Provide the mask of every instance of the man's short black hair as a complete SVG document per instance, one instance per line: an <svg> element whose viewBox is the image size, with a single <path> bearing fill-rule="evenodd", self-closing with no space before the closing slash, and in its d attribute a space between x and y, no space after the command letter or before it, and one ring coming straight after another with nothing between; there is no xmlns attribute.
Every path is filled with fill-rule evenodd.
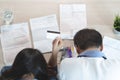
<svg viewBox="0 0 120 80"><path fill-rule="evenodd" d="M98 47L102 45L102 38L101 34L97 31L93 29L83 29L79 31L75 34L74 39L74 45L79 48L85 50L91 47Z"/></svg>

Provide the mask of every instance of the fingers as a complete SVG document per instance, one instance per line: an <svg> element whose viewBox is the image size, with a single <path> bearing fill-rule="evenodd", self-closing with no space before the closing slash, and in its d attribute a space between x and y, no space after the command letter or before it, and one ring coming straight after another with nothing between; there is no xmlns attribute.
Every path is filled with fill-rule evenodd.
<svg viewBox="0 0 120 80"><path fill-rule="evenodd" d="M61 48L63 44L63 42L61 38L60 37L59 40L58 44Z"/></svg>
<svg viewBox="0 0 120 80"><path fill-rule="evenodd" d="M58 52L62 47L63 43L61 38L59 37L57 37L53 42L53 51L57 51Z"/></svg>
<svg viewBox="0 0 120 80"><path fill-rule="evenodd" d="M59 45L57 46L62 45L62 39L59 37L58 37L53 41L53 45Z"/></svg>

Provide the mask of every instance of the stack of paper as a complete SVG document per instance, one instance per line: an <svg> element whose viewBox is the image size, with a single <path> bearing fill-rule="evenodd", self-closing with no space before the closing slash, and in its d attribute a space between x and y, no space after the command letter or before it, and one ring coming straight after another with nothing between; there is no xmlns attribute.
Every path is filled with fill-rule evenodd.
<svg viewBox="0 0 120 80"><path fill-rule="evenodd" d="M84 4L61 4L60 7L60 27L61 35L65 36L66 35L67 35L66 38L68 37L69 38L73 38L74 34L79 30L87 27L87 23L86 12L86 5Z"/></svg>
<svg viewBox="0 0 120 80"><path fill-rule="evenodd" d="M120 40L115 39L105 36L104 35L103 44L103 51L108 59L120 59Z"/></svg>
<svg viewBox="0 0 120 80"><path fill-rule="evenodd" d="M29 31L28 23L23 23L19 24L7 25L1 26L1 43L3 52L3 56L5 64L10 65L12 64L15 58L18 53L18 52L27 47L32 47L31 42Z"/></svg>
<svg viewBox="0 0 120 80"><path fill-rule="evenodd" d="M47 36L47 31L49 30L50 31L54 31L59 32L59 28L57 22L56 15L48 15L50 16L45 16L43 17L30 19L30 23L31 27L32 36L34 48L36 48L43 52L48 52L52 50L52 43L53 39L48 39Z"/></svg>

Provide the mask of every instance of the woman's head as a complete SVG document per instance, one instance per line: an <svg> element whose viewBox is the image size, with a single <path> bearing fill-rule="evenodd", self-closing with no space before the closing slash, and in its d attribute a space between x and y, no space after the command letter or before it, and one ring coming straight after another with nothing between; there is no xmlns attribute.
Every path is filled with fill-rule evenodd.
<svg viewBox="0 0 120 80"><path fill-rule="evenodd" d="M46 80L48 76L47 75L48 73L47 72L48 68L47 70L47 64L42 54L39 50L31 48L26 48L22 50L17 54L17 55L12 66L11 71L11 76L13 76L17 78L21 78L24 74L32 73L33 74L35 78L39 79L43 79Z"/></svg>

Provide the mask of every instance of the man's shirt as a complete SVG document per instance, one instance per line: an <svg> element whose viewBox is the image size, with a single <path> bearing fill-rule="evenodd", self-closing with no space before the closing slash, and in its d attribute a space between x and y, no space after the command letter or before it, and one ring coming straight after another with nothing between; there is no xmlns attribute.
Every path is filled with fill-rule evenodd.
<svg viewBox="0 0 120 80"><path fill-rule="evenodd" d="M111 59L108 60L103 53L99 51L94 50L90 51L92 50L81 53L78 57L74 58L67 58L63 60L62 61L60 65L59 72L59 79L62 80L120 80L120 59L116 59L112 60L113 59L109 60ZM92 55L89 55L90 54Z"/></svg>

